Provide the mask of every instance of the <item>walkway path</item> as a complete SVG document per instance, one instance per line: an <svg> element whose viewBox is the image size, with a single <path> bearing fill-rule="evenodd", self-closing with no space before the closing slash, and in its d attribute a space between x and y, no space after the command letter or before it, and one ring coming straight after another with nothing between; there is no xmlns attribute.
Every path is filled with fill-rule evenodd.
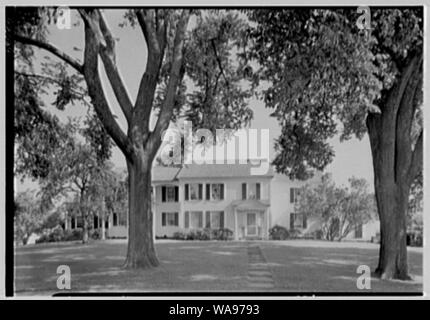
<svg viewBox="0 0 430 320"><path fill-rule="evenodd" d="M261 289L272 289L275 287L273 279L272 274L268 266L265 258L262 253L261 248L257 244L248 242L247 252L248 254L248 287L256 290Z"/></svg>

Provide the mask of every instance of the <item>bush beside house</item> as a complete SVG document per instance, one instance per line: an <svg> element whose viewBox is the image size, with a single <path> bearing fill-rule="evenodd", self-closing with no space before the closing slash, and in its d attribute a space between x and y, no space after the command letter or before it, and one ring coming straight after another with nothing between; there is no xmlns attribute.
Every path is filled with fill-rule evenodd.
<svg viewBox="0 0 430 320"><path fill-rule="evenodd" d="M207 228L203 230L198 230L187 232L175 232L171 238L175 240L229 240L233 240L233 231L227 228L213 229Z"/></svg>

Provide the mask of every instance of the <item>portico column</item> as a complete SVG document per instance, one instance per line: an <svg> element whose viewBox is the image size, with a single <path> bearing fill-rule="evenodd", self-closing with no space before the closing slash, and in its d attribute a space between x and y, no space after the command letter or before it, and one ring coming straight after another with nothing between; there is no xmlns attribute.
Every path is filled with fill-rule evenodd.
<svg viewBox="0 0 430 320"><path fill-rule="evenodd" d="M235 207L234 211L235 223L235 240L239 240L238 233L238 222L237 211Z"/></svg>
<svg viewBox="0 0 430 320"><path fill-rule="evenodd" d="M69 218L66 211L65 216L65 228L63 229L68 230L69 228L69 226L68 219Z"/></svg>

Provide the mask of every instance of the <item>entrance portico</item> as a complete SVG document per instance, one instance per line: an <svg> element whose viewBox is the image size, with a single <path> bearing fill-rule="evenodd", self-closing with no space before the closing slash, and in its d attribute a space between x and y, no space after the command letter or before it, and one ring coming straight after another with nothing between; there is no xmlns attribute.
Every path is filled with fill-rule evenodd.
<svg viewBox="0 0 430 320"><path fill-rule="evenodd" d="M234 236L235 240L252 239L268 239L269 219L268 220L269 209L269 205L258 200L242 200L244 201L239 201L233 205L234 211L234 219L235 223L234 232Z"/></svg>

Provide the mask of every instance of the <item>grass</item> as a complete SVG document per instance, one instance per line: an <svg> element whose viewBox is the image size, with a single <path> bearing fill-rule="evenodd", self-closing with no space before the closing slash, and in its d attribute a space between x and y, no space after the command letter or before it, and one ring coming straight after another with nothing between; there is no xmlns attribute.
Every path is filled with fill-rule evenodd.
<svg viewBox="0 0 430 320"><path fill-rule="evenodd" d="M130 271L121 268L126 252L126 241L120 240L96 241L87 245L76 243L42 244L16 248L15 256L15 289L17 295L50 295L58 291L56 287L57 276L56 272L59 265L68 265L71 270L71 281L72 291L136 291L140 292L169 291L202 291L206 292L223 291L249 291L247 273L248 267L247 242L179 241L157 241L156 246L161 265L156 269ZM298 241L267 241L259 243L273 276L276 287L270 291L357 291L356 282L358 275L356 271L358 265L366 264L373 270L377 262L378 246L373 244L347 243L336 243L296 240ZM422 292L422 249L409 249L409 264L415 280L409 282L372 280L372 291Z"/></svg>
<svg viewBox="0 0 430 320"><path fill-rule="evenodd" d="M308 241L290 241L268 242L260 244L270 267L279 291L332 292L366 292L357 288L357 279L360 275L357 271L358 266L363 265L369 266L371 272L377 268L379 245L368 243L344 242ZM408 248L408 258L410 273L414 281L392 281L382 280L372 277L371 282L371 291L376 292L423 292L422 284L423 264L421 248Z"/></svg>

